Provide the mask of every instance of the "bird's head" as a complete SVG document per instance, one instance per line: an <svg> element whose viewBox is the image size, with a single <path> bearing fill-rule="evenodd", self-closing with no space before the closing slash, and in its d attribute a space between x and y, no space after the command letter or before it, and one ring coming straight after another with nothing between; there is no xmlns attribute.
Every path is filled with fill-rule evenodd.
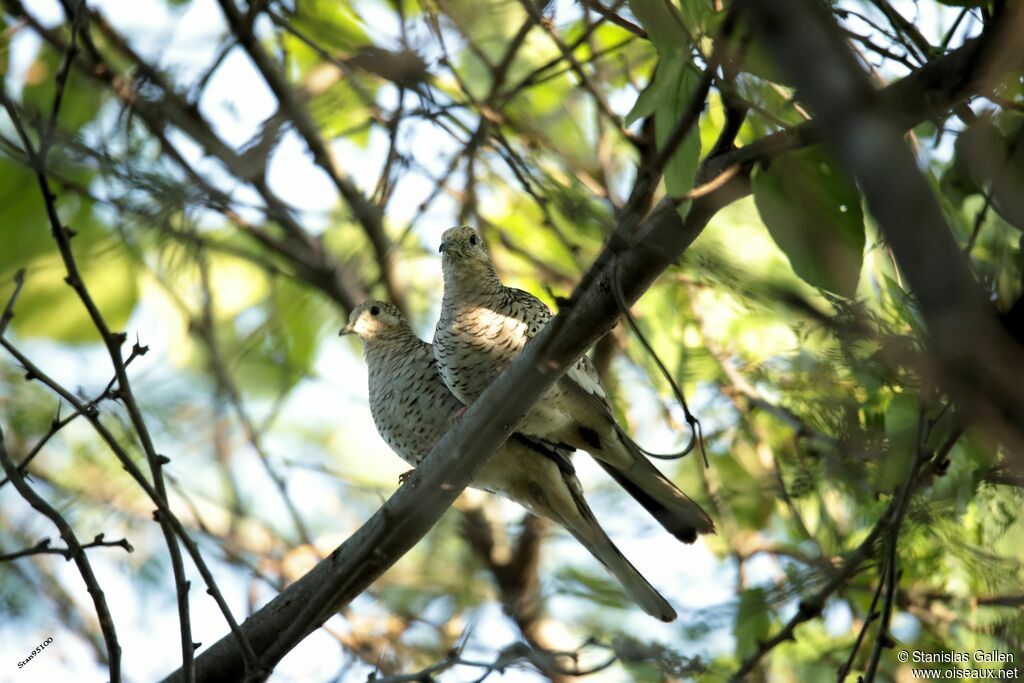
<svg viewBox="0 0 1024 683"><path fill-rule="evenodd" d="M474 262L490 265L490 258L479 235L473 228L466 226L458 226L446 230L442 235L439 251L442 255L442 259L445 264L466 264Z"/></svg>
<svg viewBox="0 0 1024 683"><path fill-rule="evenodd" d="M365 341L369 341L402 332L408 326L398 308L392 304L382 301L370 300L354 308L351 312L348 323L340 332L339 335L355 334Z"/></svg>
<svg viewBox="0 0 1024 683"><path fill-rule="evenodd" d="M494 267L480 237L476 231L466 225L448 229L443 233L439 251L442 255L442 267L444 278L446 298L460 291L464 296L467 292L496 287L498 283Z"/></svg>

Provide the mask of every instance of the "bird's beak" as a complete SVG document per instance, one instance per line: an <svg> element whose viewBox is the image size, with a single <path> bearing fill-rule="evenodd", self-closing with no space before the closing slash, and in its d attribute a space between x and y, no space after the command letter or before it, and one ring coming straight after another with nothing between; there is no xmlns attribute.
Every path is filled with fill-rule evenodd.
<svg viewBox="0 0 1024 683"><path fill-rule="evenodd" d="M445 242L443 242L439 245L438 249L438 253L442 253L446 252L449 248L449 243Z"/></svg>
<svg viewBox="0 0 1024 683"><path fill-rule="evenodd" d="M355 333L354 327L352 323L348 323L339 331L339 336L343 336Z"/></svg>

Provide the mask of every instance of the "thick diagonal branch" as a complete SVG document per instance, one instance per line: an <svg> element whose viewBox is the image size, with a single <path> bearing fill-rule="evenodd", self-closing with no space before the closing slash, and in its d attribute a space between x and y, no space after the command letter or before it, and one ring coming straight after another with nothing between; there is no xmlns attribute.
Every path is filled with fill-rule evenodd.
<svg viewBox="0 0 1024 683"><path fill-rule="evenodd" d="M555 318L561 323L548 326L469 409L461 423L442 438L406 485L399 489L368 522L326 559L247 620L242 627L256 650L263 653L261 664L270 668L300 641L361 592L419 540L429 530L544 391L595 342L612 328L619 313L613 298L607 294L613 272L620 267L624 295L633 302L694 239L712 214L696 210L685 225L672 206L664 206L642 225L645 237L630 249L619 252L611 245L588 281L595 284L575 293L573 304ZM242 661L234 641L225 637L196 660L198 681L235 680L241 671ZM503 401L502 396L517 395L516 402ZM180 680L175 674L167 680Z"/></svg>

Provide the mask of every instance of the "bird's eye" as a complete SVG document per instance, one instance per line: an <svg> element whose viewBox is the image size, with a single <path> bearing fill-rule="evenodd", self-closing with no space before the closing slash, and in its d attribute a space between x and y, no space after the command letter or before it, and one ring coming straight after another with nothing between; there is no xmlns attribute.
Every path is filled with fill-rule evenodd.
<svg viewBox="0 0 1024 683"><path fill-rule="evenodd" d="M477 245L478 241L477 237L475 235L471 235L469 238L469 243L474 246Z"/></svg>
<svg viewBox="0 0 1024 683"><path fill-rule="evenodd" d="M375 316L379 315L381 309L377 306L371 306L370 311L371 315Z"/></svg>

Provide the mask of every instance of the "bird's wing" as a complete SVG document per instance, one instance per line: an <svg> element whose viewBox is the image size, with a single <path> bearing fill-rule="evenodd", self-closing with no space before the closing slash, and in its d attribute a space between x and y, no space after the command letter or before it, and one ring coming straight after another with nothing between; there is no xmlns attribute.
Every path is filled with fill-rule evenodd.
<svg viewBox="0 0 1024 683"><path fill-rule="evenodd" d="M539 299L528 292L516 288L504 287L511 308L513 317L520 319L527 325L527 335L531 339L543 329L553 316L547 306Z"/></svg>
<svg viewBox="0 0 1024 683"><path fill-rule="evenodd" d="M573 367L569 368L559 384L571 393L585 399L614 422L614 414L608 400L607 393L591 360L585 354ZM539 299L528 292L513 288L506 288L519 317L527 323L529 338L534 337L553 317L547 306Z"/></svg>

